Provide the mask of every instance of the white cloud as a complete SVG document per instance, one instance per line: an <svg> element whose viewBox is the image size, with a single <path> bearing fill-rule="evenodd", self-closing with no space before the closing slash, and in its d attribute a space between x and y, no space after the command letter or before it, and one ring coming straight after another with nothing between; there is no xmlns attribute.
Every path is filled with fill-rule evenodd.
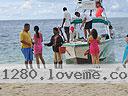
<svg viewBox="0 0 128 96"><path fill-rule="evenodd" d="M120 7L119 4L120 3L115 2L115 4L113 4L111 8L114 9L118 9Z"/></svg>
<svg viewBox="0 0 128 96"><path fill-rule="evenodd" d="M67 6L70 12L73 14L75 9L75 3L73 1L75 0L14 0L13 3L5 0L0 2L0 19L42 19L46 18L46 19L50 18L51 19L62 18L63 16L62 8L65 6ZM124 16L128 17L128 11L127 13L128 7L128 0L103 0L104 6L106 10L107 16L112 17L120 17Z"/></svg>
<svg viewBox="0 0 128 96"><path fill-rule="evenodd" d="M23 9L32 9L32 0L25 0L22 6L20 7Z"/></svg>

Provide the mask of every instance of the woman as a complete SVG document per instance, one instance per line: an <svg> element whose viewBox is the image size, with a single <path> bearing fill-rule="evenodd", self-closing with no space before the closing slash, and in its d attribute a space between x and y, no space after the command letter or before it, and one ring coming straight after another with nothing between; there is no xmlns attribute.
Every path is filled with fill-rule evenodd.
<svg viewBox="0 0 128 96"><path fill-rule="evenodd" d="M95 29L94 28L91 32L91 34L88 40L88 41L90 45L90 49L89 47L90 51L90 52L92 60L92 64L100 64L99 58L100 48L99 49L100 38L98 36L97 30Z"/></svg>
<svg viewBox="0 0 128 96"><path fill-rule="evenodd" d="M37 26L35 26L34 29L35 32L34 37L34 54L36 58L37 67L40 68L40 63L39 61L40 59L43 64L45 69L46 67L45 66L45 62L42 56L42 44L43 40L42 35L39 31L39 27Z"/></svg>
<svg viewBox="0 0 128 96"><path fill-rule="evenodd" d="M96 2L96 9L97 7L96 14L97 19L98 18L102 17L102 14L104 10L104 8L102 7L100 2Z"/></svg>

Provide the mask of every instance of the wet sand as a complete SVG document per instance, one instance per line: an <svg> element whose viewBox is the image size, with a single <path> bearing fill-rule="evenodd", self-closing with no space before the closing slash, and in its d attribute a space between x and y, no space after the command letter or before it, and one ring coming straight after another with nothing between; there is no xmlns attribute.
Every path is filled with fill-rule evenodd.
<svg viewBox="0 0 128 96"><path fill-rule="evenodd" d="M128 96L128 84L0 84L0 96Z"/></svg>

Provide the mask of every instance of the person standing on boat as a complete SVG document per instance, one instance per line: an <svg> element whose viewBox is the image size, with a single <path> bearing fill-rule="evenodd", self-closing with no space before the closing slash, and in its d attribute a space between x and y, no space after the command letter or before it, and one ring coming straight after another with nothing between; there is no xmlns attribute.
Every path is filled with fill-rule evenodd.
<svg viewBox="0 0 128 96"><path fill-rule="evenodd" d="M65 27L64 28L64 30L66 34L67 40L68 43L70 39L70 33L69 32L71 20L71 16L66 7L65 7L63 8L64 16L61 28Z"/></svg>
<svg viewBox="0 0 128 96"><path fill-rule="evenodd" d="M81 30L84 25L84 30L85 40L87 38L87 34L88 32L90 36L90 31L92 28L92 19L89 15L85 14L84 13L84 18L82 22L82 24L80 28Z"/></svg>
<svg viewBox="0 0 128 96"><path fill-rule="evenodd" d="M73 34L74 33L73 39L74 37L74 41L78 40L79 38L80 25L79 23L72 23L74 28ZM74 20L78 20L81 19L80 14L79 12L75 12L75 14L73 15L76 15L72 18L72 22L74 22ZM70 40L72 37L73 36L70 36ZM72 35L71 33L70 35ZM72 26L71 25L71 27L72 27Z"/></svg>
<svg viewBox="0 0 128 96"><path fill-rule="evenodd" d="M98 18L102 17L102 12L103 14L104 9L101 5L101 3L97 1L96 4L96 9L97 7L96 12L96 17Z"/></svg>

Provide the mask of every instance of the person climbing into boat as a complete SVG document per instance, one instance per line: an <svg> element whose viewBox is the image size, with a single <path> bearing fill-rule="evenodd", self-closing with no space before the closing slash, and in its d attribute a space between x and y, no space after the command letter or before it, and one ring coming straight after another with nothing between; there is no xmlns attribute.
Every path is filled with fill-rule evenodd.
<svg viewBox="0 0 128 96"><path fill-rule="evenodd" d="M85 39L87 39L87 34L88 32L90 36L90 31L92 28L92 19L89 15L85 14L84 13L84 18L82 22L82 24L80 28L81 30L84 25L84 31Z"/></svg>
<svg viewBox="0 0 128 96"><path fill-rule="evenodd" d="M126 66L126 65L128 62L128 35L125 37L126 45L123 58L122 64L123 62L124 66L125 68Z"/></svg>
<svg viewBox="0 0 128 96"><path fill-rule="evenodd" d="M43 57L42 54L42 43L43 41L42 34L43 33L39 32L39 28L40 27L36 26L34 28L35 33L33 38L34 40L34 54L36 58L37 67L40 69L40 61L38 60L42 60L41 61L44 66L45 69L46 67L45 66L45 62Z"/></svg>
<svg viewBox="0 0 128 96"><path fill-rule="evenodd" d="M102 17L102 12L103 14L104 9L101 5L101 2L97 1L96 4L96 9L97 7L96 12L96 17L98 18Z"/></svg>
<svg viewBox="0 0 128 96"><path fill-rule="evenodd" d="M92 64L100 64L99 58L100 48L99 49L100 38L98 36L97 30L96 29L92 29L90 37L88 38L88 42L90 46L89 47L89 51L91 55L92 60Z"/></svg>
<svg viewBox="0 0 128 96"><path fill-rule="evenodd" d="M65 27L64 28L64 30L66 34L67 39L67 43L69 43L70 37L69 29L70 27L71 20L71 16L66 7L63 8L64 16L61 28Z"/></svg>
<svg viewBox="0 0 128 96"><path fill-rule="evenodd" d="M29 31L30 29L30 24L26 23L24 26L24 28L22 32L20 32L20 38L21 46L21 50L23 54L24 55L26 68L28 69L28 63L32 69L33 67L32 68L33 55L32 46L32 42L31 35Z"/></svg>
<svg viewBox="0 0 128 96"><path fill-rule="evenodd" d="M54 35L51 37L50 43L43 44L46 46L52 46L54 53L54 62L55 68L61 68L62 70L62 62L63 64L62 59L62 55L59 51L59 49L63 44L64 42L62 38L59 34L59 29L56 27L54 27L53 30ZM59 64L59 66L56 65Z"/></svg>
<svg viewBox="0 0 128 96"><path fill-rule="evenodd" d="M81 30L79 30L81 26L81 24L74 24L75 30L75 35L76 33L75 39L79 39L79 31ZM77 20L82 19L81 16L80 12L75 12L75 18L74 16L73 20L76 20L79 19Z"/></svg>

